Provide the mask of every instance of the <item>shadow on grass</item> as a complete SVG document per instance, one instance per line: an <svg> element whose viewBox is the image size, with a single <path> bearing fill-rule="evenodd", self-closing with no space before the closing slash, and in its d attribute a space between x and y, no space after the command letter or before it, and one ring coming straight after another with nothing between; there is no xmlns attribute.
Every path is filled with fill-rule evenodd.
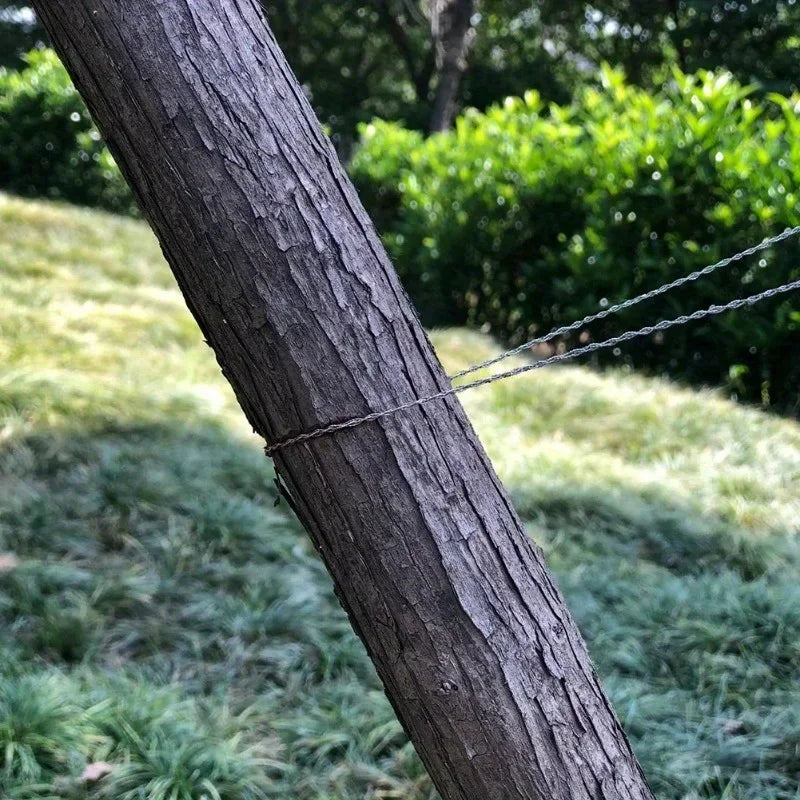
<svg viewBox="0 0 800 800"><path fill-rule="evenodd" d="M268 791L307 800L393 796L424 800L432 795L423 773L379 689L372 667L334 598L328 578L286 506L275 506L271 469L257 445L239 441L215 423L98 426L86 432L45 431L7 442L0 451L0 553L13 554L19 563L0 573L0 676L8 686L41 699L40 720L59 707L55 695L79 708L84 732L65 731L61 743L31 746L26 780L52 783L101 753L90 741L106 741L105 759L143 763L138 788L188 764L203 763L202 747L218 747L238 736L270 743ZM800 595L790 567L796 563L788 537L753 537L726 524L657 498L551 486L545 494L517 499L533 537L542 543L659 797L791 798L800 769L795 742L800 741ZM136 717L143 692L167 698L158 713ZM231 712L224 729L197 721L221 709ZM202 733L195 750L181 750L180 737L194 727ZM231 763L252 777L260 769L236 750ZM178 728L159 727L162 714L180 720ZM233 788L225 797L247 800L248 793ZM98 703L112 712L90 712Z"/></svg>
<svg viewBox="0 0 800 800"><path fill-rule="evenodd" d="M630 562L646 562L680 575L696 575L707 572L735 571L746 580L755 579L775 569L800 566L800 553L796 534L770 532L756 533L736 526L718 516L701 514L686 505L649 493L628 492L615 488L604 491L556 484L515 499L515 504L534 539L542 545L554 563L574 564L597 558L613 558Z"/></svg>
<svg viewBox="0 0 800 800"><path fill-rule="evenodd" d="M238 441L216 426L150 425L109 428L85 434L41 433L7 444L0 452L4 490L0 496L0 552L13 554L19 565L0 574L0 613L23 646L25 657L56 661L113 664L139 660L182 671L183 678L235 684L241 680L288 680L296 669L334 671L338 657L347 661L351 654L338 652L350 635L322 568L285 505L276 507L270 466L256 445Z"/></svg>

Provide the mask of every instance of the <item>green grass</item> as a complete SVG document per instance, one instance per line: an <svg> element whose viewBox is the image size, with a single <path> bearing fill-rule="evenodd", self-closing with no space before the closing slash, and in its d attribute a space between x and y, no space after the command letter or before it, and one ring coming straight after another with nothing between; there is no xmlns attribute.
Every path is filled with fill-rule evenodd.
<svg viewBox="0 0 800 800"><path fill-rule="evenodd" d="M188 313L152 238L140 222L0 196L0 662L0 797L135 800L357 800L427 800L435 795L378 685L374 671L335 600L326 574L285 505L276 505L271 471ZM721 397L623 373L599 375L580 366L547 370L461 396L532 536L543 546L658 797L781 800L800 797L800 426L733 405ZM486 357L497 348L487 337L460 330L434 333L435 344L450 371ZM99 781L82 778L89 764L103 765Z"/></svg>

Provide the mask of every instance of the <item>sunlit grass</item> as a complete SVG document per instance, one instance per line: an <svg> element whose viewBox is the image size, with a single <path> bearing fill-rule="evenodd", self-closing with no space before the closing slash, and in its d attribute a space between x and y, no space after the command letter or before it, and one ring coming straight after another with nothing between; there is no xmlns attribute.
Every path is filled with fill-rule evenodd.
<svg viewBox="0 0 800 800"><path fill-rule="evenodd" d="M304 800L426 800L434 795L382 692L371 666L335 600L328 577L284 504L275 506L272 473L185 306L149 232L138 221L0 196L0 798L253 800L270 797ZM800 591L797 584L800 495L800 429L795 423L736 406L712 392L687 391L666 382L572 366L538 372L461 396L531 535L543 545L659 798L735 798L785 800L797 797L800 774ZM450 372L498 352L490 338L460 330L434 332L433 341Z"/></svg>
<svg viewBox="0 0 800 800"><path fill-rule="evenodd" d="M633 490L673 503L684 504L698 513L713 513L760 536L768 531L800 532L800 427L795 423L729 403L717 392L680 389L666 380L645 378L620 371L602 375L578 366L549 368L460 395L495 463L508 485L523 497L544 483L549 493L554 479L571 487ZM485 337L468 331L434 333L433 340L446 363L453 371L497 353ZM505 362L494 369L506 369L514 363Z"/></svg>

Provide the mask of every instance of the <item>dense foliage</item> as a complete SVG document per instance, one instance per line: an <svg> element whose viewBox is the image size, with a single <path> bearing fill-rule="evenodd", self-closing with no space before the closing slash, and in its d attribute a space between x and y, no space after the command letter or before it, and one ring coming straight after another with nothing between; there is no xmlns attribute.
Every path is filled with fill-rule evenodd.
<svg viewBox="0 0 800 800"><path fill-rule="evenodd" d="M426 139L417 131L381 121L362 126L363 139L350 170L396 261L400 274L429 325L472 323L515 343L695 269L800 221L797 187L800 122L796 98L758 97L725 74L675 72L662 91L653 94L624 82L620 73L604 67L600 85L584 87L569 104L548 104L534 91L482 113L466 112L452 132ZM22 70L0 70L0 184L22 195L42 195L131 213L134 208L128 189L57 57L50 50L33 50ZM800 369L788 356L800 338L800 311L790 298L625 347L623 357L630 363L704 382L725 385L740 397L785 409L797 410ZM652 321L654 314L673 316L716 301L755 292L798 275L793 245L786 243L668 298L642 306L591 330L595 339Z"/></svg>
<svg viewBox="0 0 800 800"><path fill-rule="evenodd" d="M467 113L453 131L427 139L390 123L378 122L363 127L363 142L353 161L351 172L389 248L405 284L429 325L471 323L517 343L720 259L800 221L800 124L797 102L776 95L761 103L748 98L750 91L724 74L674 75L668 87L655 95L626 84L620 73L605 68L601 86L585 88L569 106L548 105L534 92L483 113ZM621 357L633 364L703 382L727 385L746 399L796 409L800 393L800 363L790 356L800 347L800 303L792 297L626 345ZM775 247L678 292L593 326L594 340L723 300L748 295L800 276L795 242Z"/></svg>
<svg viewBox="0 0 800 800"><path fill-rule="evenodd" d="M31 8L9 0L0 0L0 66L7 66L18 68L24 65L24 55L29 51L43 42L44 33L39 22Z"/></svg>
<svg viewBox="0 0 800 800"><path fill-rule="evenodd" d="M475 38L460 91L461 105L483 109L507 96L537 90L546 100L568 101L577 86L605 60L623 69L634 84L650 87L658 85L673 64L690 73L700 68L730 70L742 83L754 82L769 90L787 93L800 88L800 47L796 34L800 24L800 5L791 0L678 0L656 3L645 0L600 0L567 4L561 0L482 0L478 4ZM405 126L427 130L432 86L435 82L430 29L426 17L427 0L261 0L266 16L292 67L307 90L318 114L330 127L337 142L345 149L355 124L376 117L404 122Z"/></svg>
<svg viewBox="0 0 800 800"><path fill-rule="evenodd" d="M800 25L800 4L790 0L673 0L656 4L645 0L599 0L567 4L559 0L478 0L475 21L475 38L459 93L460 105L483 109L509 95L536 89L546 100L569 101L576 87L605 60L622 68L633 82L643 86L656 86L673 63L688 73L701 68L730 70L739 81L756 83L768 90L789 93L800 88L800 45L796 33ZM290 62L342 153L349 152L356 124L377 117L403 122L407 126L427 129L437 76L428 10L430 0L260 0L268 21ZM47 38L29 6L17 0L0 0L0 65L20 66L24 53Z"/></svg>
<svg viewBox="0 0 800 800"><path fill-rule="evenodd" d="M128 189L94 125L82 100L54 52L44 49L29 51L22 69L0 68L0 187L22 195L47 197L124 212L133 211L133 203Z"/></svg>

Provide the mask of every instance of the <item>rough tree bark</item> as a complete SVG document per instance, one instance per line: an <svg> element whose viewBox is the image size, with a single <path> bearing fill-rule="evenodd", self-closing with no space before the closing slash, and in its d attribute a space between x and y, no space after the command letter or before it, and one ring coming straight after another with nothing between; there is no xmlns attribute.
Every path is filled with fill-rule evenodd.
<svg viewBox="0 0 800 800"><path fill-rule="evenodd" d="M368 219L253 0L33 0L38 12L152 225L188 303L253 427L269 441L325 423L382 408L446 387L446 378ZM449 800L604 798L643 800L652 797L626 739L600 687L581 638L535 546L527 538L457 400L452 398L282 451L275 463L299 516L333 576L338 595L374 661L390 699L443 797Z"/></svg>
<svg viewBox="0 0 800 800"><path fill-rule="evenodd" d="M430 132L445 131L451 127L457 108L458 92L462 77L466 69L468 56L475 36L473 21L475 10L475 0L429 0L429 9L432 39L436 56L437 80L430 123Z"/></svg>

